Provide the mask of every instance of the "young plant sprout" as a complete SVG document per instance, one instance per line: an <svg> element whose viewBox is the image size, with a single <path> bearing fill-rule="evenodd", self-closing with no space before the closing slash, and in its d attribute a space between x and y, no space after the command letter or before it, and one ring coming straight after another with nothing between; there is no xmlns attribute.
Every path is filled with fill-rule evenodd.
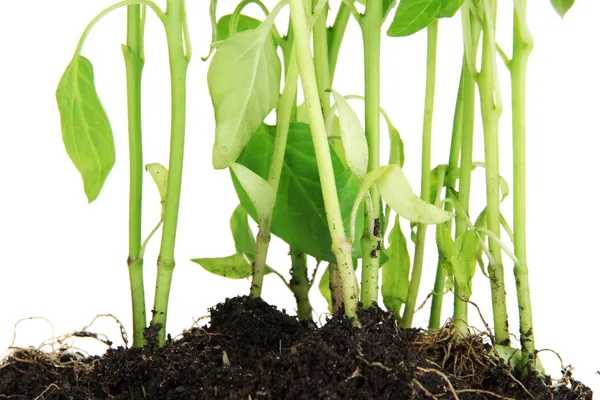
<svg viewBox="0 0 600 400"><path fill-rule="evenodd" d="M527 24L526 0L513 0L512 58L507 57L497 40L499 0L400 0L345 0L339 3L333 25L328 26L329 0L282 0L270 10L259 0L240 0L232 14L218 17L218 1L210 1L212 40L207 80L214 111L216 134L211 158L214 169L228 169L240 203L229 219L236 252L226 257L192 259L208 272L232 279L251 278L250 297L261 298L265 274L276 274L295 296L299 320L313 322L309 292L316 279L317 269L310 275L308 257L327 265L318 285L332 312L343 306L345 315L359 327L359 301L365 309L378 306L379 295L404 329L412 327L422 275L433 270L424 265L427 226L434 225L438 258L429 324L431 330L441 329L443 296L451 290L454 298L453 324L456 341L466 340L470 335L468 313L477 265L489 280L493 310L495 354L507 359L524 374L541 369L536 356L526 253L526 71L534 40ZM133 312L134 346L142 346L147 322L143 280L143 256L148 240L163 225L152 324L159 328L158 344L164 344L169 292L175 263L174 254L181 186L185 129L186 73L191 53L184 0L168 0L165 12L150 0L125 0L103 11L88 25L59 84L57 95L66 150L84 180L84 189L89 201L95 201L116 158L111 128L94 87L92 64L80 53L88 33L103 16L121 7L127 7L127 39L122 51L126 60L130 158L129 265ZM381 38L384 21L396 9L386 34L402 38L427 30L425 98L422 133L420 194L416 195L403 171L404 145L390 115L381 106ZM165 27L171 74L171 143L168 169L156 163L145 166L156 182L163 207L158 225L142 243L141 229L143 161L141 119L141 78L144 61L144 26L147 8L151 9ZM432 169L433 126L439 18L461 19L463 52L448 163ZM345 93L333 82L340 50L351 17L362 30L365 92L359 95ZM499 75L505 72L498 60L502 59L511 77L513 184L513 227L500 211L501 202L509 195L509 184L500 174L499 122L504 110ZM510 347L504 263L506 256L513 262L519 308L521 350ZM290 248L291 266L289 281L266 262L272 233L283 240ZM486 205L473 222L470 201L472 172L478 168L485 170ZM408 244L401 227L403 219L413 224L414 253L411 266ZM381 116L390 139L388 164L381 160ZM473 158L474 138L482 133L486 160L477 163ZM288 29L281 35L275 23L283 9L289 9ZM562 17L573 4L573 0L550 0ZM365 101L364 126L352 106L352 100ZM251 3L262 9L263 21L243 13ZM274 109L276 117L274 126L264 122ZM249 217L259 225L256 237L250 228ZM484 132L474 130L476 118L481 118ZM480 115L475 115L477 94L480 101ZM361 264L360 285L354 269ZM298 105L300 89L305 102Z"/></svg>

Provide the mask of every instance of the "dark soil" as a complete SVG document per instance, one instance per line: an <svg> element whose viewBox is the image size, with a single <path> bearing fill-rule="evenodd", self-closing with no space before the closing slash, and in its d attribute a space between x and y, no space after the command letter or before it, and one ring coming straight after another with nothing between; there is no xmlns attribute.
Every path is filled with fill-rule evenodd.
<svg viewBox="0 0 600 400"><path fill-rule="evenodd" d="M393 316L380 310L361 314L362 329L354 328L338 313L321 328L307 329L294 318L259 300L235 298L217 306L211 312L210 327L196 328L184 333L180 339L170 340L164 348L124 349L111 349L102 357L85 358L77 354L60 353L50 354L27 350L16 350L0 367L0 398L23 399L178 399L404 399L593 399L591 390L572 379L567 369L561 382L535 378L523 382L491 357L483 336L473 336L459 343L454 342L451 327L432 333L414 330L399 330Z"/></svg>

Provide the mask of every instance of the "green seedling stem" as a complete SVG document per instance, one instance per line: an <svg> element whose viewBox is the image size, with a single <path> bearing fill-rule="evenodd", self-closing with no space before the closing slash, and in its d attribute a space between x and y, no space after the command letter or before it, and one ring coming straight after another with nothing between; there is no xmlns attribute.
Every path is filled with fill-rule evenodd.
<svg viewBox="0 0 600 400"><path fill-rule="evenodd" d="M175 243L181 190L184 148L186 108L186 82L187 68L191 57L187 29L185 6L184 0L168 0L164 22L167 39L169 57L171 84L171 131L168 186L161 243L157 267L158 268L152 321L153 325L160 325L157 341L160 346L164 345L165 338L168 302L173 271L175 266Z"/></svg>
<svg viewBox="0 0 600 400"><path fill-rule="evenodd" d="M292 261L290 287L296 300L297 306L297 315L300 321L308 322L308 323L312 322L312 310L308 295L310 287L310 283L308 278L307 259L306 254L293 248L290 248L290 254Z"/></svg>
<svg viewBox="0 0 600 400"><path fill-rule="evenodd" d="M514 274L516 282L519 307L520 327L520 338L522 350L523 371L534 370L536 363L536 358L529 280L526 253L526 85L527 63L534 44L526 23L526 0L515 1L514 12L513 35L513 57L510 63L510 67L512 90L512 120L513 142L514 210L514 242L515 254L521 265L514 265Z"/></svg>
<svg viewBox="0 0 600 400"><path fill-rule="evenodd" d="M341 3L333 25L330 29L330 35L331 39L328 46L329 60L329 69L330 79L333 81L337 64L339 53L351 12L349 7L343 3Z"/></svg>
<svg viewBox="0 0 600 400"><path fill-rule="evenodd" d="M323 114L320 105L319 93L314 66L312 60L310 44L310 32L302 0L290 0L290 11L295 35L297 58L308 114L318 167L330 234L332 239L332 250L336 258L342 282L342 287L345 311L346 316L352 320L355 324L359 324L357 316L358 297L351 253L351 243L346 236L339 203L327 134Z"/></svg>
<svg viewBox="0 0 600 400"><path fill-rule="evenodd" d="M423 122L422 155L421 186L421 198L425 201L430 201L431 161L431 149L432 127L434 106L436 63L438 27L438 23L436 19L427 29L427 62L426 85L425 104ZM420 284L423 266L426 229L427 225L419 224L417 228L417 232L414 261L409 287L407 299L401 322L401 327L406 328L411 328L415 310L417 297Z"/></svg>
<svg viewBox="0 0 600 400"><path fill-rule="evenodd" d="M464 85L466 68L463 62L455 108L455 112L454 116L450 152L448 164L448 171L452 172L457 169L461 151L461 144L463 128L464 98ZM434 287L432 297L432 304L429 321L429 329L440 329L441 323L441 316L445 283L447 276L442 265L442 263L438 262ZM452 206L449 202L445 202L443 208L447 211L452 211ZM451 196L451 192L447 187L446 192L446 199ZM452 227L452 219L446 223L450 231ZM457 180L453 180L451 188L454 189Z"/></svg>
<svg viewBox="0 0 600 400"><path fill-rule="evenodd" d="M140 347L144 345L144 331L147 322L146 318L145 299L143 275L142 240L141 236L142 222L142 192L143 174L141 101L142 70L144 65L143 36L144 23L140 5L130 5L127 9L127 42L123 48L126 70L127 87L130 175L129 204L129 247L128 264L132 304L133 326L133 347Z"/></svg>
<svg viewBox="0 0 600 400"><path fill-rule="evenodd" d="M284 161L290 122L292 115L292 110L297 98L297 87L299 72L296 60L296 54L292 46L292 51L288 65L283 92L279 99L277 107L277 124L272 158L268 176L268 182L277 194L278 188ZM262 290L265 271L267 254L271 236L272 209L271 214L260 222L256 243L256 254L253 266L253 272L251 289L250 293L251 297L260 297Z"/></svg>
<svg viewBox="0 0 600 400"><path fill-rule="evenodd" d="M378 0L367 0L365 13L361 19L361 25L363 37L365 80L365 129L369 153L368 164L368 172L372 171L380 167L380 60L382 13L382 2ZM365 213L365 230L361 239L361 244L363 256L362 263L361 300L365 308L370 308L373 303L377 304L378 294L379 262L379 255L381 247L381 235L380 231L381 205L380 196L374 184L370 192L371 207L365 207L365 210L373 210Z"/></svg>
<svg viewBox="0 0 600 400"><path fill-rule="evenodd" d="M331 88L331 80L329 64L328 39L327 28L327 6L320 13L313 27L313 41L314 63L321 106L324 115L328 115L330 107L330 93L326 90ZM316 7L320 0L312 0L312 8Z"/></svg>
<svg viewBox="0 0 600 400"><path fill-rule="evenodd" d="M502 110L502 104L497 76L495 33L497 1L493 0L483 0L482 4L484 10L482 59L481 70L477 78L477 84L479 88L484 132L484 139L486 171L487 217L488 229L496 236L500 237L499 149L498 136L499 121ZM501 249L497 242L490 238L489 243L490 252L493 258L489 265L489 269L494 317L494 324L496 343L503 345L510 345L508 326L504 274Z"/></svg>

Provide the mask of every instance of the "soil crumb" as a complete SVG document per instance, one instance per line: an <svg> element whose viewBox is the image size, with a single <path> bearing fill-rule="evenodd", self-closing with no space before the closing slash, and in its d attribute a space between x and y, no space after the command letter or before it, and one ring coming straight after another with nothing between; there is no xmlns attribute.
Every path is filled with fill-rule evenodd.
<svg viewBox="0 0 600 400"><path fill-rule="evenodd" d="M0 366L0 398L23 399L229 399L260 399L293 400L314 399L452 399L456 400L501 399L585 400L593 398L592 390L574 380L568 370L560 382L538 377L523 381L491 355L490 346L483 335L472 336L458 343L454 340L451 326L436 332L399 329L393 315L377 309L361 313L362 328L354 327L338 312L322 328L307 328L295 318L258 299L239 297L228 300L212 309L210 326L188 330L177 340L169 340L163 348L112 348L102 357L85 357L62 350L55 353L45 353L30 349L17 349Z"/></svg>

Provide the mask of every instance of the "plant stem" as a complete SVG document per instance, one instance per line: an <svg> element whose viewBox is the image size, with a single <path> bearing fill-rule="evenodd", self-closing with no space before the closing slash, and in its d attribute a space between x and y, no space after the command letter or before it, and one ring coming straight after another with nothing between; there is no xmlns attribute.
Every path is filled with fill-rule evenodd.
<svg viewBox="0 0 600 400"><path fill-rule="evenodd" d="M363 37L365 81L365 130L369 152L368 167L369 172L377 169L380 165L380 59L382 12L382 0L367 0L365 13L361 20L361 25ZM365 228L361 242L363 256L362 261L361 298L364 308L368 309L378 301L379 255L381 247L381 238L380 227L381 207L380 196L374 184L370 192L370 199L372 212L365 212ZM370 206L364 209L369 210Z"/></svg>
<svg viewBox="0 0 600 400"><path fill-rule="evenodd" d="M330 93L325 91L331 87L331 82L329 64L328 39L326 21L327 23L327 6L320 14L313 27L313 41L314 65L319 93L321 107L323 111L323 115L328 115L330 107ZM313 9L319 1L317 0L311 0Z"/></svg>
<svg viewBox="0 0 600 400"><path fill-rule="evenodd" d="M132 306L133 324L133 347L140 347L144 345L144 330L146 326L146 317L143 272L143 260L141 252L143 161L142 146L141 105L141 94L142 72L144 63L141 9L140 5L129 5L127 11L127 44L122 47L125 61L127 82L128 122L130 169L129 207L129 253L127 261L129 272Z"/></svg>
<svg viewBox="0 0 600 400"><path fill-rule="evenodd" d="M451 145L447 171L455 177L454 171L457 169L461 151L461 145L463 126L464 98L464 81L465 67L463 62L455 108L455 112L453 122ZM429 321L429 329L439 329L441 325L441 315L446 276L442 263L438 261L436 276L432 298L432 306ZM447 211L451 211L453 206L449 203L445 203L444 208ZM452 226L452 219L446 223L450 231ZM453 178L451 188L454 189L457 180ZM450 191L447 187L446 192L446 198L450 197ZM445 176L443 181L447 182Z"/></svg>
<svg viewBox="0 0 600 400"><path fill-rule="evenodd" d="M335 314L343 304L342 286L340 274L339 270L336 263L330 263L328 267L330 275L330 288L332 303L332 313Z"/></svg>
<svg viewBox="0 0 600 400"><path fill-rule="evenodd" d="M514 219L514 242L515 254L521 265L514 267L514 274L516 282L519 307L520 327L520 337L522 352L523 370L527 371L534 368L536 364L533 324L528 271L526 255L526 85L527 63L534 44L526 24L526 0L521 0L515 3L513 30L513 56L510 67L512 90L512 125L513 135Z"/></svg>
<svg viewBox="0 0 600 400"><path fill-rule="evenodd" d="M325 208L332 241L332 250L336 258L341 277L345 311L346 316L356 324L360 324L356 314L358 299L351 253L351 243L346 236L338 198L336 185L327 134L320 102L314 67L311 59L310 40L310 33L302 0L290 0L290 9L295 35L297 58L310 123L311 131L318 167Z"/></svg>
<svg viewBox="0 0 600 400"><path fill-rule="evenodd" d="M307 273L307 258L306 254L293 248L290 248L290 254L292 261L290 286L296 300L297 306L297 315L300 321L311 323L312 321L312 308L309 299L309 291L310 285Z"/></svg>
<svg viewBox="0 0 600 400"><path fill-rule="evenodd" d="M476 80L480 91L481 111L483 120L486 173L487 217L488 229L500 238L499 149L498 137L499 119L502 112L502 105L497 80L495 37L496 0L483 0L485 15L483 26L484 37L483 42L481 71ZM489 247L492 258L489 265L489 269L494 317L495 338L498 344L506 345L510 343L505 293L504 273L502 263L502 253L499 244L490 238Z"/></svg>
<svg viewBox="0 0 600 400"><path fill-rule="evenodd" d="M292 48L292 51L288 65L283 93L280 97L277 108L277 123L273 151L268 178L268 182L277 194L284 161L290 122L293 106L296 101L297 87L299 71L295 53ZM273 210L270 215L260 221L256 244L256 254L253 266L253 274L250 295L255 298L260 297L262 289L265 271L267 254L270 241L271 223Z"/></svg>
<svg viewBox="0 0 600 400"><path fill-rule="evenodd" d="M338 58L342 42L351 13L350 8L343 3L341 3L333 25L330 29L331 31L331 39L328 47L329 71L331 82L334 78Z"/></svg>
<svg viewBox="0 0 600 400"><path fill-rule="evenodd" d="M183 36L183 18L185 11L185 0L168 0L166 13L165 26L169 56L171 83L171 131L168 186L161 243L158 261L158 269L152 321L153 325L160 325L157 342L161 347L165 342L165 338L168 302L173 271L175 266L175 259L174 252L180 199L184 151L186 107L186 76L189 59L185 52Z"/></svg>
<svg viewBox="0 0 600 400"><path fill-rule="evenodd" d="M427 64L425 104L423 122L422 155L421 188L421 198L425 201L429 202L431 198L430 194L431 168L431 143L435 88L436 62L438 23L436 19L427 29ZM411 327L422 273L424 254L424 249L427 225L419 224L417 227L417 232L414 261L407 299L400 327L407 328Z"/></svg>

